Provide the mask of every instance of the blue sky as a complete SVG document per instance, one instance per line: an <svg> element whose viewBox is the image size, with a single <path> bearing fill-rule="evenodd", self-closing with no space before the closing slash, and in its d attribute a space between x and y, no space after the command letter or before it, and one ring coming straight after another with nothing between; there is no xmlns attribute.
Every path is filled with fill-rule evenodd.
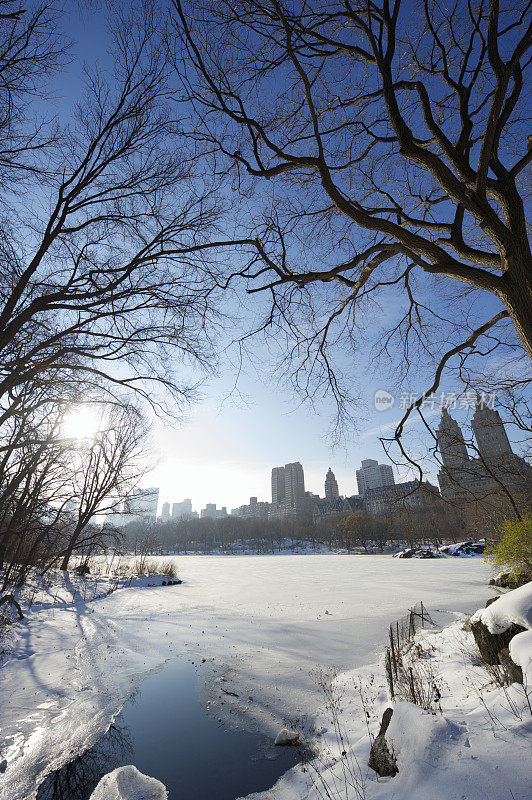
<svg viewBox="0 0 532 800"><path fill-rule="evenodd" d="M307 489L322 495L325 473L330 465L336 475L341 495L356 493L355 471L364 457L387 460L378 438L380 433L386 435L401 417L398 387L384 374L371 370L369 344L367 352L362 351L360 361L341 365L349 372L349 379L360 391L360 401L355 411L357 430L346 430L343 443L332 448L330 433L336 408L330 398L322 399L312 408L299 405L298 399L290 389L270 379L273 368L266 345L256 342L253 353L253 365L246 363L238 385L238 394L231 395L236 372L223 361L220 374L203 387L204 399L189 410L187 417L181 423L155 422L155 448L159 456L159 465L145 478L144 485L159 485L161 501L178 501L190 496L197 511L209 501L231 508L246 502L252 494L263 500L270 500L270 473L273 466L298 460L303 464ZM75 56L64 74L54 80L52 89L58 96L50 107L57 112L68 112L82 92L82 61L90 66L109 59L105 52L107 39L103 10L97 2L87 12L72 2L62 23L73 38ZM387 389L396 395L395 408L380 412L375 410L373 400L375 389ZM388 298L389 303L370 327L370 342L394 308L394 298ZM427 375L421 366L416 385L410 384L408 390L421 392L428 386ZM427 478L436 481L437 464L427 464ZM248 308L262 310L261 300L248 302ZM398 470L395 480L408 477L406 470ZM462 424L466 415L462 412L454 414ZM490 298L485 306L490 308L498 302ZM450 384L444 384L442 389L452 388ZM423 451L423 437L419 445Z"/></svg>

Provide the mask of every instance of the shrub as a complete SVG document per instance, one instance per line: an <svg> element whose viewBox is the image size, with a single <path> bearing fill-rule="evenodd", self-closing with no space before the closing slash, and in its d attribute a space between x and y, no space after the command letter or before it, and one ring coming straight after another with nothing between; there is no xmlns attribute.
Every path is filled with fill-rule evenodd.
<svg viewBox="0 0 532 800"><path fill-rule="evenodd" d="M499 528L499 538L487 545L485 552L485 558L493 567L497 571L508 570L514 582L521 582L524 577L532 576L532 516L529 515L520 520L506 521Z"/></svg>

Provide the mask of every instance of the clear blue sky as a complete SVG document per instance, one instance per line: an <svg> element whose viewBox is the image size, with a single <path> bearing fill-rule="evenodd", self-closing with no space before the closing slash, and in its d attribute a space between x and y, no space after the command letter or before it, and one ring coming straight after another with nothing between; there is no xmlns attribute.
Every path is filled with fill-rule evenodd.
<svg viewBox="0 0 532 800"><path fill-rule="evenodd" d="M364 359L359 363L346 366L354 386L360 387L361 397L356 414L358 421L357 430L346 430L345 441L333 449L329 436L335 413L333 400L323 400L313 409L298 406L298 400L291 391L268 379L272 367L265 347L257 343L254 354L254 366L247 365L237 387L246 400L235 396L227 398L234 383L234 370L222 364L221 374L204 386L204 399L192 408L183 423L155 423L155 444L160 463L143 484L160 486L160 501L178 501L190 496L197 511L209 501L231 508L246 502L252 494L263 500L270 500L270 473L273 466L299 460L303 464L307 489L322 495L325 474L329 465L336 474L341 495L356 493L355 471L364 457L387 460L378 438L379 434L386 435L402 415L399 405L400 392L384 374L372 373ZM59 76L52 87L58 96L50 108L66 114L80 96L82 89L82 63L109 62L105 52L107 40L102 5L94 2L89 11L80 9L83 4L69 3L62 23L74 40L74 57L65 75ZM375 410L373 399L376 388L390 390L396 397L394 408L380 412ZM374 331L381 330L394 304L390 297L390 305L376 317ZM429 384L421 368L418 384L401 388L421 393ZM427 463L427 477L435 482L437 465ZM462 424L466 418L464 412L452 412ZM396 472L396 480L408 476L405 470ZM423 437L420 433L419 446L423 452ZM457 388L445 383L443 389Z"/></svg>

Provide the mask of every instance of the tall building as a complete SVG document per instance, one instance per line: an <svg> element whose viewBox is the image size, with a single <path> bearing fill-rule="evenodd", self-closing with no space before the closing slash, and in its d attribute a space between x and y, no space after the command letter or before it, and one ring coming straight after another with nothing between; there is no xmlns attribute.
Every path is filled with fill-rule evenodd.
<svg viewBox="0 0 532 800"><path fill-rule="evenodd" d="M511 446L502 421L497 410L488 407L477 397L477 405L471 424L477 443L480 456L486 465L492 465L499 466L503 464L514 456Z"/></svg>
<svg viewBox="0 0 532 800"><path fill-rule="evenodd" d="M167 522L170 518L170 503L168 502L164 502L162 506L160 518L162 522Z"/></svg>
<svg viewBox="0 0 532 800"><path fill-rule="evenodd" d="M329 468L325 480L325 497L327 500L331 500L339 498L339 493L338 484L334 474L329 466Z"/></svg>
<svg viewBox="0 0 532 800"><path fill-rule="evenodd" d="M173 503L172 508L172 519L175 521L182 519L187 519L192 517L192 503L191 499L186 499L181 502L177 502Z"/></svg>
<svg viewBox="0 0 532 800"><path fill-rule="evenodd" d="M271 477L272 491L272 501L269 516L273 518L281 518L300 513L306 505L307 498L305 492L303 467L300 462L293 462L280 467L273 468Z"/></svg>
<svg viewBox="0 0 532 800"><path fill-rule="evenodd" d="M147 488L145 489L137 489L125 499L123 507L123 524L132 521L140 521L150 523L156 520L159 495L159 488Z"/></svg>
<svg viewBox="0 0 532 800"><path fill-rule="evenodd" d="M305 497L304 474L303 468L300 462L285 464L285 502L294 505Z"/></svg>
<svg viewBox="0 0 532 800"><path fill-rule="evenodd" d="M356 471L356 476L359 495L363 497L368 490L377 488L390 486L394 485L395 481L391 465L385 464L379 464L376 460L370 459L364 459L361 463L361 468Z"/></svg>
<svg viewBox="0 0 532 800"><path fill-rule="evenodd" d="M202 509L199 516L203 519L207 518L212 519L219 519L227 517L227 508L223 507L218 510L216 504L211 503L207 503L205 509Z"/></svg>
<svg viewBox="0 0 532 800"><path fill-rule="evenodd" d="M450 415L446 409L442 409L442 417L437 433L437 440L442 462L442 467L438 476L442 496L446 499L482 498L490 494L501 492L501 484L510 492L516 491L521 494L529 493L532 480L532 468L524 459L513 453L502 421L498 412L477 400L477 407L472 420L472 427L477 444L479 458L470 458L462 432L458 424Z"/></svg>
<svg viewBox="0 0 532 800"><path fill-rule="evenodd" d="M272 499L272 506L278 506L285 500L285 468L281 466L272 469L271 479Z"/></svg>
<svg viewBox="0 0 532 800"><path fill-rule="evenodd" d="M462 432L457 422L451 417L446 408L443 408L440 424L437 430L437 439L444 468L450 472L457 470L464 470L469 468L469 456Z"/></svg>

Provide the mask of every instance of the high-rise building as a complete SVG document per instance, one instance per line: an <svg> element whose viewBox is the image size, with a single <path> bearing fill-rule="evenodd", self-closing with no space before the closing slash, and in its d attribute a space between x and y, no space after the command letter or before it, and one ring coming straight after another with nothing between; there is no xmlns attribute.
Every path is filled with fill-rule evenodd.
<svg viewBox="0 0 532 800"><path fill-rule="evenodd" d="M339 498L339 493L338 484L334 474L329 466L329 468L325 480L325 497L327 500L331 500Z"/></svg>
<svg viewBox="0 0 532 800"><path fill-rule="evenodd" d="M190 518L192 515L192 503L191 499L186 499L181 502L177 502L173 503L172 508L172 519L177 520Z"/></svg>
<svg viewBox="0 0 532 800"><path fill-rule="evenodd" d="M272 506L278 506L285 500L285 468L281 466L272 469L271 479L272 499Z"/></svg>
<svg viewBox="0 0 532 800"><path fill-rule="evenodd" d="M457 422L451 417L446 408L443 408L440 424L437 431L437 439L444 468L448 471L461 470L466 470L469 466L469 456L462 432Z"/></svg>
<svg viewBox="0 0 532 800"><path fill-rule="evenodd" d="M471 424L477 443L480 456L483 462L489 466L499 466L503 464L514 455L502 421L497 410L488 407L477 397L477 405Z"/></svg>
<svg viewBox="0 0 532 800"><path fill-rule="evenodd" d="M370 459L364 459L361 463L361 468L356 471L356 476L359 495L363 497L367 490L394 485L395 481L391 465L385 464L379 464L376 460Z"/></svg>
<svg viewBox="0 0 532 800"><path fill-rule="evenodd" d="M304 508L307 498L305 492L303 467L300 462L293 462L280 467L273 468L271 477L272 493L272 501L269 516L273 518L280 518L300 513Z"/></svg>
<svg viewBox="0 0 532 800"><path fill-rule="evenodd" d="M160 518L162 522L167 522L170 518L170 503L165 501L162 505L161 514Z"/></svg>
<svg viewBox="0 0 532 800"><path fill-rule="evenodd" d="M203 519L207 518L212 519L219 519L227 517L227 508L223 507L218 510L216 504L212 503L207 503L205 508L200 511L200 517Z"/></svg>
<svg viewBox="0 0 532 800"><path fill-rule="evenodd" d="M303 468L300 462L285 464L285 502L294 505L305 497L304 474Z"/></svg>
<svg viewBox="0 0 532 800"><path fill-rule="evenodd" d="M437 433L437 439L443 467L438 474L438 479L442 496L446 499L482 498L494 493L500 493L503 486L510 492L517 491L521 496L531 492L532 468L524 459L513 453L502 421L498 412L486 406L479 398L472 422L472 427L478 447L478 458L470 457L462 432L458 424L450 415L446 409L442 409L442 417Z"/></svg>

